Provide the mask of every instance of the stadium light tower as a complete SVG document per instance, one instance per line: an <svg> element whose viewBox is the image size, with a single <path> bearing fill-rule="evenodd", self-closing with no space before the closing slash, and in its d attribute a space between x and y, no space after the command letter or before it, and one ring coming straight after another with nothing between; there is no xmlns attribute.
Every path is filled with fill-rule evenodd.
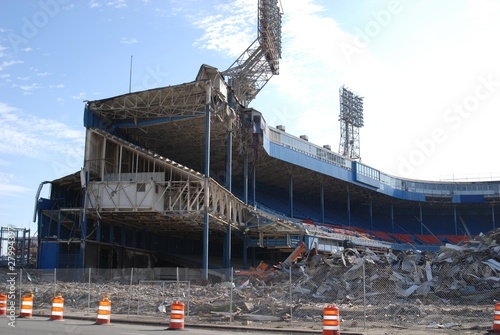
<svg viewBox="0 0 500 335"><path fill-rule="evenodd" d="M340 112L339 118L340 124L340 131L341 135L339 147L339 154L351 159L357 160L361 160L360 153L359 128L363 127L364 123L363 118L363 98L355 94L350 90L342 86L339 90Z"/></svg>
<svg viewBox="0 0 500 335"><path fill-rule="evenodd" d="M281 57L281 19L283 14L281 8L279 0L258 0L258 37L236 61L226 70L221 73L228 78L228 82L234 91L241 104L247 106L252 101L273 75L279 75L279 60Z"/></svg>

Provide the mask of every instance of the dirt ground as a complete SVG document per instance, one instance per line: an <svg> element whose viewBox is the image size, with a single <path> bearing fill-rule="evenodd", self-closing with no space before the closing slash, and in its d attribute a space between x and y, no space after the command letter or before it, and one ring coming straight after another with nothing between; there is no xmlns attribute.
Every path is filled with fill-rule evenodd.
<svg viewBox="0 0 500 335"><path fill-rule="evenodd" d="M437 310L438 314L429 314L425 316L415 315L403 315L395 316L385 315L384 320L377 320L377 317L367 315L367 322L362 322L363 318L364 312L348 313L343 318L341 315L341 334L392 335L400 334L411 335L417 335L440 334L446 335L457 334L484 335L489 334L492 327L493 316L491 316L491 322L483 322L484 317L476 317L482 311L471 309L466 309L466 313L462 310L449 311L449 317L443 315L444 310ZM191 317L186 321L195 324L216 324L221 326L226 325L233 327L237 326L261 329L278 329L283 330L283 333L292 333L286 330L299 330L305 333L322 334L322 317L316 317L310 321L299 320L295 321L264 322L258 321L258 315L254 320L243 319L237 316L232 322L222 322L218 319Z"/></svg>
<svg viewBox="0 0 500 335"><path fill-rule="evenodd" d="M490 334L491 324L466 323L462 324L431 324L426 326L422 325L404 325L370 322L365 324L354 321L349 322L344 320L341 324L340 334L346 334L385 335L427 335L431 334L454 335L460 334L475 335L483 335ZM270 329L283 329L285 334L288 332L284 329L305 330L307 333L322 334L322 323L298 322L276 324L275 322L271 323L257 323L253 322L247 325L244 321L242 326Z"/></svg>
<svg viewBox="0 0 500 335"><path fill-rule="evenodd" d="M373 306L365 310L344 308L341 312L341 334L391 335L402 334L408 335L449 334L459 334L482 335L489 334L492 327L494 309L481 306L457 306L444 308L432 306L420 307L410 307L402 305L398 308L389 306L385 308ZM322 314L308 310L307 314L315 317L309 317L307 321L299 320L272 322L259 322L257 315L254 320L243 320L238 316L229 324L253 327L261 327L271 329L299 329L318 334L322 334ZM205 318L202 322L217 322L215 318L211 320ZM193 322L198 318L193 317ZM366 321L364 321L366 313Z"/></svg>

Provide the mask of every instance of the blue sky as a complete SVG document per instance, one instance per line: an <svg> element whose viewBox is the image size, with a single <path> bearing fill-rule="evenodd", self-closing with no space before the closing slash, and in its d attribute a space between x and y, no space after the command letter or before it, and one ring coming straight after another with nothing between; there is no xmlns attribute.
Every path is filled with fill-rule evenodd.
<svg viewBox="0 0 500 335"><path fill-rule="evenodd" d="M310 141L319 145L328 144L337 152L340 138L338 88L344 84L365 98L364 113L365 125L360 131L362 162L390 174L407 178L436 180L453 178L500 177L500 157L495 150L500 138L498 129L500 106L500 46L498 42L500 2L493 0L358 0L283 0L283 47L279 76L274 76L250 105L263 113L270 126L285 125L287 132L297 135L308 135ZM0 224L36 229L32 219L36 191L40 182L54 179L78 171L83 164L84 133L83 120L84 101L110 97L128 92L130 60L133 56L132 91L177 84L192 81L203 62L225 71L256 38L257 0L169 0L133 1L3 0L0 18Z"/></svg>

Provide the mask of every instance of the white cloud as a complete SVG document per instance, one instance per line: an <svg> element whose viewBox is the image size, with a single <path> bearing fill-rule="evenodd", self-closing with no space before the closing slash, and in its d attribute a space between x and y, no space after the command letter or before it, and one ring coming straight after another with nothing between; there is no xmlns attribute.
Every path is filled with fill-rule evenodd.
<svg viewBox="0 0 500 335"><path fill-rule="evenodd" d="M257 12L257 2L253 0L237 0L232 3L216 5L214 9L215 14L210 15L201 11L187 16L193 25L197 28L204 30L204 35L200 38L193 44L201 48L220 52L228 56L238 56L244 52L247 48L257 37L255 16Z"/></svg>
<svg viewBox="0 0 500 335"><path fill-rule="evenodd" d="M113 0L115 1L110 1L106 3L107 6L117 8L123 8L127 7L125 0Z"/></svg>
<svg viewBox="0 0 500 335"><path fill-rule="evenodd" d="M0 58L6 57L7 55L4 51L8 49L7 47L4 47L0 45Z"/></svg>
<svg viewBox="0 0 500 335"><path fill-rule="evenodd" d="M168 13L168 11L166 9L162 8L156 8L154 9L155 15L155 16L160 17L166 17Z"/></svg>
<svg viewBox="0 0 500 335"><path fill-rule="evenodd" d="M85 100L86 98L86 94L85 92L81 92L77 95L75 95L71 96L71 99L80 100Z"/></svg>
<svg viewBox="0 0 500 335"><path fill-rule="evenodd" d="M40 88L40 85L36 83L31 83L33 84L25 85L20 85L21 90L28 92L32 91L32 90Z"/></svg>
<svg viewBox="0 0 500 335"><path fill-rule="evenodd" d="M89 4L89 6L91 9L98 8L105 6L116 8L123 8L127 7L126 1L124 0L116 0L105 2L106 1L91 0Z"/></svg>
<svg viewBox="0 0 500 335"><path fill-rule="evenodd" d="M20 196L18 195L29 193L27 192L32 192L32 190L23 186L7 183L0 182L0 197L13 197Z"/></svg>
<svg viewBox="0 0 500 335"><path fill-rule="evenodd" d="M32 191L32 190L23 186L17 185L14 183L20 179L13 174L0 172L0 197L11 197L11 196L15 197L22 194L25 194ZM0 165L8 165L6 164L0 162Z"/></svg>
<svg viewBox="0 0 500 335"><path fill-rule="evenodd" d="M122 37L121 40L121 44L133 44L138 43L138 40L135 38L130 38Z"/></svg>
<svg viewBox="0 0 500 335"><path fill-rule="evenodd" d="M75 130L60 122L52 120L40 118L26 113L5 103L0 102L0 126L3 130L0 134L0 153L5 154L12 154L36 158L47 158L51 156L51 153L66 154L70 154L75 152L75 150L82 150L84 141L84 132Z"/></svg>
<svg viewBox="0 0 500 335"><path fill-rule="evenodd" d="M500 9L500 2L493 0L468 0L469 9L467 13L468 17L473 20L477 23L482 25L486 28L492 23L496 23Z"/></svg>
<svg viewBox="0 0 500 335"><path fill-rule="evenodd" d="M92 8L98 8L102 7L102 3L98 1L93 0L91 1L90 2L89 6L92 10Z"/></svg>
<svg viewBox="0 0 500 335"><path fill-rule="evenodd" d="M0 71L2 71L7 68L13 65L18 64L23 64L24 62L20 60L14 60L12 61L5 61L0 64Z"/></svg>

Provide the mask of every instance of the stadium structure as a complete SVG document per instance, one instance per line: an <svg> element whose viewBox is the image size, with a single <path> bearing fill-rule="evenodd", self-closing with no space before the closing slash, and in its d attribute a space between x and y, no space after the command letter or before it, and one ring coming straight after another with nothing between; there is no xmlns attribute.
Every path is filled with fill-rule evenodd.
<svg viewBox="0 0 500 335"><path fill-rule="evenodd" d="M445 243L456 243L496 228L496 213L500 200L500 181L448 182L411 180L390 175L362 163L359 158L359 142L356 137L362 124L362 99L352 95L357 107L352 111L357 117L349 120L347 106L341 106L341 145L337 154L328 146L311 143L306 136L297 136L287 133L284 125L274 127L267 124L263 113L250 107L250 103L273 76L278 74L281 55L281 7L277 0L260 0L258 7L258 38L225 72L205 64L201 66L194 81L87 102L84 111L86 143L82 170L55 180L41 182L36 198L35 215L38 225L38 268L108 268L174 266L203 268L205 278L210 268L240 266L245 268L261 260L279 261L304 242L306 248L328 253L353 245L378 250L435 250ZM40 192L46 184L50 184L50 197L40 199ZM342 95L351 96L351 91L341 87L341 105Z"/></svg>

